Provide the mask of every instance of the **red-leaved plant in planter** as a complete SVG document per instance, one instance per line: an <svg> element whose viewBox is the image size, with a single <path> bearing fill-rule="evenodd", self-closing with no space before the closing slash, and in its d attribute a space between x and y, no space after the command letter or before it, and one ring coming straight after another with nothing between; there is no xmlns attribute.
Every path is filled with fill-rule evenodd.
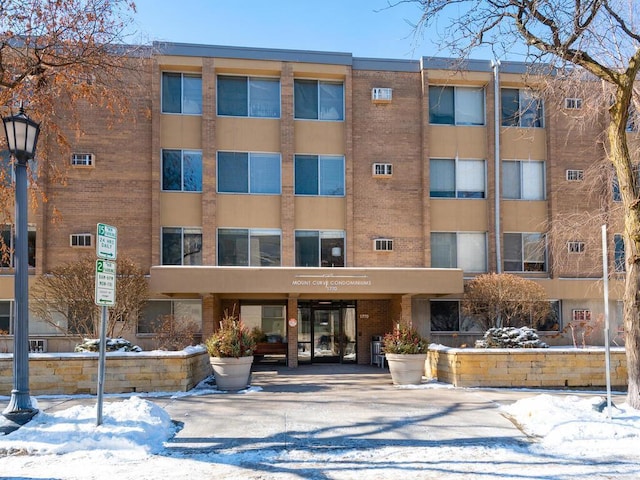
<svg viewBox="0 0 640 480"><path fill-rule="evenodd" d="M398 324L393 331L386 334L383 339L383 347L385 354L417 354L426 353L428 348L428 341L419 334L415 328L405 324Z"/></svg>
<svg viewBox="0 0 640 480"><path fill-rule="evenodd" d="M225 310L223 318L220 323L220 328L210 337L206 340L205 345L211 357L232 358L237 358L251 356L254 354L255 346L255 341L248 328L235 314L235 308L231 315Z"/></svg>

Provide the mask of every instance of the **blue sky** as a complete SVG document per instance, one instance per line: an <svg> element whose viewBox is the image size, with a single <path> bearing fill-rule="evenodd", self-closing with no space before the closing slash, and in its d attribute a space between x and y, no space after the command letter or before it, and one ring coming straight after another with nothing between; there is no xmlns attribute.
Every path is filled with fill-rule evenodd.
<svg viewBox="0 0 640 480"><path fill-rule="evenodd" d="M184 0L180 1L156 0L134 0L137 7L135 18L136 28L141 38L135 40L144 43L156 40L213 45L223 45L268 48L313 50L351 53L357 57L408 59L418 59L423 56L447 56L446 52L438 52L428 39L416 38L411 22L416 23L420 17L420 9L415 5L406 4L387 9L389 0ZM480 54L473 58L483 58Z"/></svg>

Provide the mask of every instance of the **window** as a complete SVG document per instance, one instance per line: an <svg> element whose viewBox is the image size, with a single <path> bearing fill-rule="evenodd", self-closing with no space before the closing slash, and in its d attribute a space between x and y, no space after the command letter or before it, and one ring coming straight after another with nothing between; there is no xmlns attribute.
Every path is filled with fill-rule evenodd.
<svg viewBox="0 0 640 480"><path fill-rule="evenodd" d="M93 161L93 155L89 153L73 153L71 157L71 166L93 166L94 162Z"/></svg>
<svg viewBox="0 0 640 480"><path fill-rule="evenodd" d="M162 190L169 191L202 192L202 153L199 151L173 150L162 150Z"/></svg>
<svg viewBox="0 0 640 480"><path fill-rule="evenodd" d="M200 228L172 227L162 227L162 265L202 265L202 232Z"/></svg>
<svg viewBox="0 0 640 480"><path fill-rule="evenodd" d="M14 231L12 225L0 225L0 234L1 238L0 245L0 268L14 267ZM28 228L27 238L28 250L28 266L35 269L36 263L36 233L35 226L29 225Z"/></svg>
<svg viewBox="0 0 640 480"><path fill-rule="evenodd" d="M512 126L526 128L541 128L544 126L543 121L543 102L541 98L537 98L531 90L504 88L501 91L502 126Z"/></svg>
<svg viewBox="0 0 640 480"><path fill-rule="evenodd" d="M443 159L430 159L430 196L433 198L471 198L480 199L485 198L485 160Z"/></svg>
<svg viewBox="0 0 640 480"><path fill-rule="evenodd" d="M185 327L185 330L200 332L202 325L202 305L200 300L182 299L175 299L171 300L150 300L146 303L141 316L138 321L137 330L137 334L146 334L163 333L163 325L169 317L173 317L179 325Z"/></svg>
<svg viewBox="0 0 640 480"><path fill-rule="evenodd" d="M4 301L0 301L0 335L7 335L12 333L13 302L9 300Z"/></svg>
<svg viewBox="0 0 640 480"><path fill-rule="evenodd" d="M202 79L200 75L163 72L162 77L162 113L188 114L197 115L202 114Z"/></svg>
<svg viewBox="0 0 640 480"><path fill-rule="evenodd" d="M569 181L583 181L584 177L584 171L582 170L581 170L570 169L566 170L566 180Z"/></svg>
<svg viewBox="0 0 640 480"><path fill-rule="evenodd" d="M585 249L585 243L580 241L568 241L567 244L568 253L584 253Z"/></svg>
<svg viewBox="0 0 640 480"><path fill-rule="evenodd" d="M344 156L295 155L295 195L344 196L345 191L344 178Z"/></svg>
<svg viewBox="0 0 640 480"><path fill-rule="evenodd" d="M374 163L373 166L373 176L392 176L393 172L392 164L384 163Z"/></svg>
<svg viewBox="0 0 640 480"><path fill-rule="evenodd" d="M393 240L391 239L375 239L374 242L374 250L377 251L393 251Z"/></svg>
<svg viewBox="0 0 640 480"><path fill-rule="evenodd" d="M235 152L218 152L217 171L218 193L272 194L279 195L281 191L281 161L280 154Z"/></svg>
<svg viewBox="0 0 640 480"><path fill-rule="evenodd" d="M336 82L309 80L294 80L294 114L296 119L312 119L321 120L340 121L344 120L344 103L343 82Z"/></svg>
<svg viewBox="0 0 640 480"><path fill-rule="evenodd" d="M515 272L546 272L546 238L544 234L534 233L504 233L504 270Z"/></svg>
<svg viewBox="0 0 640 480"><path fill-rule="evenodd" d="M429 116L431 124L462 125L485 125L485 120L484 89L481 87L457 87L429 86Z"/></svg>
<svg viewBox="0 0 640 480"><path fill-rule="evenodd" d="M463 315L460 301L456 300L430 300L430 330L433 332L480 332L484 329L471 317L467 317Z"/></svg>
<svg viewBox="0 0 640 480"><path fill-rule="evenodd" d="M70 234L70 246L75 247L91 247L93 244L92 238L92 234L88 233L81 234Z"/></svg>
<svg viewBox="0 0 640 480"><path fill-rule="evenodd" d="M250 266L254 267L265 266L281 266L281 230L239 229L228 229L220 228L218 232L218 266Z"/></svg>
<svg viewBox="0 0 640 480"><path fill-rule="evenodd" d="M565 109L581 109L582 107L582 99L580 98L565 98Z"/></svg>
<svg viewBox="0 0 640 480"><path fill-rule="evenodd" d="M588 309L573 309L572 312L572 321L577 322L590 322L591 320L591 311Z"/></svg>
<svg viewBox="0 0 640 480"><path fill-rule="evenodd" d="M217 79L217 114L223 116L232 116L270 118L280 118L280 81L276 78L255 78L243 76L227 76L219 75Z"/></svg>
<svg viewBox="0 0 640 480"><path fill-rule="evenodd" d="M298 267L345 267L344 249L345 245L344 236L344 231L304 231L300 230L295 232L295 253L296 259L294 264Z"/></svg>
<svg viewBox="0 0 640 480"><path fill-rule="evenodd" d="M625 249L623 236L620 234L614 234L614 272L626 272L625 259Z"/></svg>
<svg viewBox="0 0 640 480"><path fill-rule="evenodd" d="M467 272L486 272L487 268L486 235L485 233L436 232L431 232L431 268L459 268Z"/></svg>
<svg viewBox="0 0 640 480"><path fill-rule="evenodd" d="M272 305L266 304L262 305L256 304L242 304L240 307L240 317L245 325L251 330L258 329L267 337L263 341L271 343L283 343L286 339L286 307L283 305Z"/></svg>
<svg viewBox="0 0 640 480"><path fill-rule="evenodd" d="M508 199L533 200L545 200L545 163L542 161L532 161L502 161L502 180L503 198Z"/></svg>

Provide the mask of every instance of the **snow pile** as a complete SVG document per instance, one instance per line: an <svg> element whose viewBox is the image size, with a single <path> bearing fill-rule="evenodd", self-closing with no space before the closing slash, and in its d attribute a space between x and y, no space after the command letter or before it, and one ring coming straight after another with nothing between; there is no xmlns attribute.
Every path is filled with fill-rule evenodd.
<svg viewBox="0 0 640 480"><path fill-rule="evenodd" d="M617 458L628 457L637 457L640 443L640 412L625 405L611 407L611 419L608 415L609 408L605 405L603 410L599 411L603 401L603 397L553 396L547 393L520 400L509 406L503 406L502 411L508 416L526 433L540 439L532 447L533 451L550 453L571 458L576 457L601 458L613 456Z"/></svg>
<svg viewBox="0 0 640 480"><path fill-rule="evenodd" d="M482 340L476 341L475 348L546 348L549 346L545 343L540 341L537 332L533 329L526 327L494 327L486 331Z"/></svg>
<svg viewBox="0 0 640 480"><path fill-rule="evenodd" d="M41 411L27 424L8 435L0 437L0 452L12 453L21 452L32 454L62 454L71 452L104 450L131 453L155 453L161 450L164 442L175 434L175 426L166 412L155 404L139 397L132 397L123 401L103 404L103 423L96 427L97 411L96 406L75 406L60 412L46 413Z"/></svg>
<svg viewBox="0 0 640 480"><path fill-rule="evenodd" d="M140 352L143 350L138 346L133 344L129 341L123 338L106 338L106 351L111 352ZM100 339L84 339L83 343L76 346L75 348L75 352L98 352L99 350Z"/></svg>

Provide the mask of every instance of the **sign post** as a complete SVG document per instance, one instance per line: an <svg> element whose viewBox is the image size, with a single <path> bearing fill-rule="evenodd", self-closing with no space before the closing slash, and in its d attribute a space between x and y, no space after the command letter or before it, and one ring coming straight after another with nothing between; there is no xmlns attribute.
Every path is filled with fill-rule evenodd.
<svg viewBox="0 0 640 480"><path fill-rule="evenodd" d="M97 256L95 274L95 303L102 307L99 346L98 382L97 391L97 426L102 425L104 387L106 347L106 334L108 319L108 312L107 307L115 305L116 275L117 241L117 231L116 227L100 223L97 226L97 237L96 250Z"/></svg>

